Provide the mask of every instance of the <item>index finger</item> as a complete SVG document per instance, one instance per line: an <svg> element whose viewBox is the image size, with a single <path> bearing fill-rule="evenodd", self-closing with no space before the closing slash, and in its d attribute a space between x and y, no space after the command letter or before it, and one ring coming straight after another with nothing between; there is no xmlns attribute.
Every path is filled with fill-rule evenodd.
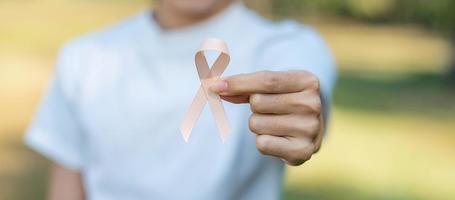
<svg viewBox="0 0 455 200"><path fill-rule="evenodd" d="M266 71L257 72L246 74L241 74L228 77L223 80L227 85L227 87L223 87L221 91L215 91L222 95L228 96L235 95L243 95L257 93L269 94L284 93L289 93L301 91L315 84L312 83L320 84L319 82L313 75L308 72L304 71L290 71L278 72Z"/></svg>

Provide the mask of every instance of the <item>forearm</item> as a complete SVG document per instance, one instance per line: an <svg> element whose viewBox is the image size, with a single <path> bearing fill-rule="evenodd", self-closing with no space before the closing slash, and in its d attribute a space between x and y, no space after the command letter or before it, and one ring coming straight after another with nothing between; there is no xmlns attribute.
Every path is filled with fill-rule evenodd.
<svg viewBox="0 0 455 200"><path fill-rule="evenodd" d="M50 175L49 189L48 200L63 200L61 199L69 200L85 200L85 195L83 187L82 178L79 172L71 170L57 164L53 164Z"/></svg>

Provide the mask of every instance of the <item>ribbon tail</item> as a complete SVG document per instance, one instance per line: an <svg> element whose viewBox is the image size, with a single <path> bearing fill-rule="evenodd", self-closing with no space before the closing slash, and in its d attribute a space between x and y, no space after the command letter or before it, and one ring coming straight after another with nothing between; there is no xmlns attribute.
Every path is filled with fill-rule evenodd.
<svg viewBox="0 0 455 200"><path fill-rule="evenodd" d="M201 114L206 103L206 100L203 88L201 87L200 87L197 92L189 109L181 125L180 130L182 134L183 138L186 143L188 143L190 135L193 128L200 115Z"/></svg>
<svg viewBox="0 0 455 200"><path fill-rule="evenodd" d="M220 96L212 92L207 92L207 99L213 115L214 115L215 121L219 130L220 136L222 142L223 144L226 140L231 130L227 117L227 116L220 98Z"/></svg>

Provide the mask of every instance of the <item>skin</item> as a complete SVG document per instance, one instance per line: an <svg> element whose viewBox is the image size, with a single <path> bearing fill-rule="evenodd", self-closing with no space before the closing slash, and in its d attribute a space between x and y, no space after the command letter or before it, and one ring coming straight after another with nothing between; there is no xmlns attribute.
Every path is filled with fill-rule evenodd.
<svg viewBox="0 0 455 200"><path fill-rule="evenodd" d="M262 154L280 158L290 165L300 165L311 158L314 153L318 151L321 145L323 124L322 119L322 109L319 88L319 80L313 74L303 71L273 72L264 71L248 74L242 74L228 77L215 83L211 88L214 92L219 93L224 100L234 103L249 103L253 113L249 120L249 129L256 134L256 146ZM154 17L163 29L169 30L183 28L203 21L221 12L229 6L232 0L156 0ZM83 184L83 178L80 172L66 168L54 162L51 169L48 200L81 200L85 199Z"/></svg>
<svg viewBox="0 0 455 200"><path fill-rule="evenodd" d="M242 74L228 77L215 83L211 86L211 90L221 95L224 100L234 103L249 103L251 108L252 114L249 119L249 129L256 134L256 145L258 150L263 154L277 157L282 159L288 164L294 166L300 165L310 159L312 155L319 150L323 136L322 103L320 96L320 86L318 78L314 75L305 71L288 71L280 72L262 71L248 74Z"/></svg>
<svg viewBox="0 0 455 200"><path fill-rule="evenodd" d="M221 12L229 6L232 2L232 0L156 0L156 4L155 9L154 16L156 20L160 25L164 29L177 29L192 25L198 23L207 19Z"/></svg>
<svg viewBox="0 0 455 200"><path fill-rule="evenodd" d="M82 178L79 172L71 170L62 166L58 164L53 164L51 169L49 186L48 199L53 200L63 200L61 199L70 200L85 200L85 195L83 187Z"/></svg>

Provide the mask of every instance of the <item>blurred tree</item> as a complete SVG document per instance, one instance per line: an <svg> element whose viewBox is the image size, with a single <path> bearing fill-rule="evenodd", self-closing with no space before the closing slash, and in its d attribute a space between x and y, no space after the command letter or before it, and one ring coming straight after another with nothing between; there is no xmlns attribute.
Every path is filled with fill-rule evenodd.
<svg viewBox="0 0 455 200"><path fill-rule="evenodd" d="M450 40L452 45L452 60L450 69L451 79L455 84L455 0L265 0L247 0L245 1L253 7L258 8L260 12L266 15L271 15L277 17L289 16L296 17L306 14L319 14L319 13L349 17L358 20L362 20L374 23L416 23L438 32L445 34Z"/></svg>
<svg viewBox="0 0 455 200"><path fill-rule="evenodd" d="M422 24L434 30L440 31L447 35L450 39L452 48L452 60L450 68L451 82L455 85L455 11L454 13L455 5L455 0L439 0L435 1L421 0L402 0L397 2L396 10L394 13L397 17L399 19L406 21Z"/></svg>

